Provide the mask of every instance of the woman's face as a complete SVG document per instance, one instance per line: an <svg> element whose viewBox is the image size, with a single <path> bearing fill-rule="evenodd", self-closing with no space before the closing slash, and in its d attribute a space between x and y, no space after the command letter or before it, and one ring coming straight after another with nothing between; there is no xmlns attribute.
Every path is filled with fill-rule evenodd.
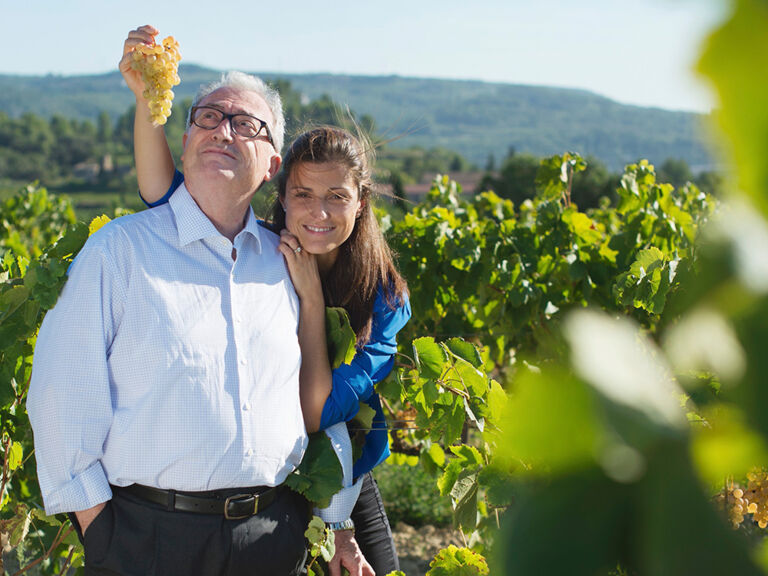
<svg viewBox="0 0 768 576"><path fill-rule="evenodd" d="M287 178L285 196L281 200L286 213L286 229L297 237L303 249L318 256L318 262L322 265L332 266L338 253L338 248L350 237L362 208L358 189L351 174L343 165L336 163L316 163L304 162L295 166Z"/></svg>

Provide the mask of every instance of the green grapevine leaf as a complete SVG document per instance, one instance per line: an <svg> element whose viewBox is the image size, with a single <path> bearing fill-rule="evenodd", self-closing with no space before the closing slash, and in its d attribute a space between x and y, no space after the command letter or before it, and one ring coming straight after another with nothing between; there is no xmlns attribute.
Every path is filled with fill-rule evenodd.
<svg viewBox="0 0 768 576"><path fill-rule="evenodd" d="M342 488L343 472L339 461L329 439L325 433L319 432L309 435L309 443L299 467L293 473L288 475L285 482L286 486L303 495L311 502L321 508L326 507L330 501L330 498Z"/></svg>
<svg viewBox="0 0 768 576"><path fill-rule="evenodd" d="M54 516L49 516L45 514L44 510L36 508L31 508L30 512L33 519L41 521L51 526L61 526L62 522Z"/></svg>
<svg viewBox="0 0 768 576"><path fill-rule="evenodd" d="M55 260L72 259L80 250L87 240L89 230L88 225L82 222L78 222L69 228L64 236L63 236L52 246L46 252L46 256L50 259Z"/></svg>
<svg viewBox="0 0 768 576"><path fill-rule="evenodd" d="M366 403L360 401L358 411L354 418L348 424L349 432L353 447L353 462L355 462L361 457L366 436L373 426L373 421L376 415L375 410Z"/></svg>
<svg viewBox="0 0 768 576"><path fill-rule="evenodd" d="M729 139L732 155L731 163L736 167L739 189L744 191L755 205L759 207L764 216L768 215L768 196L765 185L768 180L768 167L764 159L768 156L768 143L764 135L768 132L768 108L764 105L768 98L768 85L761 76L762 62L760 55L768 53L768 37L762 33L768 20L768 6L763 2L752 0L733 0L733 13L729 20L710 37L699 64L700 71L713 80L719 96L720 104L717 119Z"/></svg>
<svg viewBox="0 0 768 576"><path fill-rule="evenodd" d="M395 374L388 377L375 385L376 392L390 401L397 402L401 401L404 390L400 371L396 371Z"/></svg>
<svg viewBox="0 0 768 576"><path fill-rule="evenodd" d="M478 470L473 470L463 469L460 473L450 493L452 500L452 504L454 511L454 521L456 526L465 532L471 532L476 528L477 522Z"/></svg>
<svg viewBox="0 0 768 576"><path fill-rule="evenodd" d="M516 380L514 396L510 397L499 427L504 431L504 440L498 445L498 455L504 465L515 466L521 463L531 467L531 472L539 475L580 468L594 461L596 448L602 440L602 430L592 395L587 387L567 371L555 367L538 372L522 371Z"/></svg>
<svg viewBox="0 0 768 576"><path fill-rule="evenodd" d="M451 338L445 341L445 345L452 354L468 362L474 367L478 369L483 368L483 360L476 346L470 342L460 338Z"/></svg>
<svg viewBox="0 0 768 576"><path fill-rule="evenodd" d="M304 534L305 537L310 544L319 544L324 540L326 527L325 522L320 517L313 515Z"/></svg>
<svg viewBox="0 0 768 576"><path fill-rule="evenodd" d="M704 414L708 425L696 427L691 449L698 472L709 485L716 486L721 484L724 478L731 476L737 478L744 478L756 462L768 462L768 446L763 436L748 426L743 413L732 408L718 405L716 410L709 410Z"/></svg>
<svg viewBox="0 0 768 576"><path fill-rule="evenodd" d="M451 383L455 378L460 384L456 388L467 390L472 396L484 396L487 392L489 385L489 381L486 375L471 364L462 358L455 358L453 364L452 368L448 374L447 379Z"/></svg>
<svg viewBox="0 0 768 576"><path fill-rule="evenodd" d="M26 505L22 503L16 503L14 516L6 519L0 520L0 532L7 533L9 538L9 542L12 547L18 546L25 538L29 530L31 522L31 516Z"/></svg>
<svg viewBox="0 0 768 576"><path fill-rule="evenodd" d="M458 548L453 545L451 545L439 552L430 564L430 569L425 576L489 576L489 569L486 561L483 556L467 548Z"/></svg>
<svg viewBox="0 0 768 576"><path fill-rule="evenodd" d="M483 458L479 451L473 446L463 445L457 446L450 446L449 448L453 454L457 457L457 459L463 468L475 467L480 466L484 463Z"/></svg>
<svg viewBox="0 0 768 576"><path fill-rule="evenodd" d="M360 402L358 411L352 421L355 426L365 430L369 430L372 428L374 419L376 414L375 410L365 402Z"/></svg>
<svg viewBox="0 0 768 576"><path fill-rule="evenodd" d="M634 429L628 432L637 448L654 438L687 428L686 418L679 404L682 391L670 375L669 370L650 338L638 331L636 326L627 319L615 319L603 313L592 311L577 311L570 316L565 326L566 337L572 348L572 361L575 369L593 389L599 392L608 402L605 407L616 407L605 413L615 419L614 425L621 431L632 421ZM642 422L619 409L628 408L648 420Z"/></svg>
<svg viewBox="0 0 768 576"><path fill-rule="evenodd" d="M494 466L485 467L479 472L478 479L478 483L484 491L486 500L490 506L498 508L511 506L514 501L516 487L513 480L513 476L509 473L505 472Z"/></svg>
<svg viewBox="0 0 768 576"><path fill-rule="evenodd" d="M459 477L459 475L462 470L462 465L458 460L454 459L449 462L449 463L444 469L443 475L437 480L437 485L441 495L446 496L450 493Z"/></svg>
<svg viewBox="0 0 768 576"><path fill-rule="evenodd" d="M29 297L29 289L25 286L11 286L1 292L0 293L0 325L17 310Z"/></svg>
<svg viewBox="0 0 768 576"><path fill-rule="evenodd" d="M602 238L602 234L597 228L593 220L584 213L572 210L568 210L564 215L564 220L568 222L574 233L580 241L589 244L597 244Z"/></svg>
<svg viewBox="0 0 768 576"><path fill-rule="evenodd" d="M502 415L508 399L507 394L499 383L492 379L487 399L491 419L493 423L498 423Z"/></svg>
<svg viewBox="0 0 768 576"><path fill-rule="evenodd" d="M653 314L660 314L663 310L666 303L666 297L671 287L675 274L676 263L669 264L664 255L658 248L653 247L639 252L629 271L619 276L616 281L614 288L618 301L622 304L644 309Z"/></svg>
<svg viewBox="0 0 768 576"><path fill-rule="evenodd" d="M432 426L429 430L430 436L434 441L440 441L447 445L451 444L460 438L463 429L466 417L464 398L450 394L451 399L449 404L438 403L431 412L423 412L429 416L427 423L422 423L420 427L427 425Z"/></svg>
<svg viewBox="0 0 768 576"><path fill-rule="evenodd" d="M633 494L629 486L609 481L599 470L589 468L584 471L555 475L544 483L518 493L513 506L508 510L504 528L495 541L497 560L504 569L493 573L530 575L547 574L590 575L607 574L620 558L632 520L628 517L632 510ZM557 538L558 546L552 546L552 537Z"/></svg>
<svg viewBox="0 0 768 576"><path fill-rule="evenodd" d="M535 184L541 198L547 200L556 200L566 191L572 178L572 174L583 171L586 167L586 163L578 154L570 153L566 153L561 156L554 156L544 159L541 163L535 179Z"/></svg>
<svg viewBox="0 0 768 576"><path fill-rule="evenodd" d="M415 356L420 372L423 377L437 379L441 377L445 371L445 365L447 361L447 356L443 348L430 337L422 337L413 341L413 348Z"/></svg>
<svg viewBox="0 0 768 576"><path fill-rule="evenodd" d="M430 443L428 448L423 445L419 457L421 465L429 474L434 475L441 471L446 462L446 456L442 447L437 443Z"/></svg>
<svg viewBox="0 0 768 576"><path fill-rule="evenodd" d="M351 363L356 351L355 347L356 337L354 332L350 324L347 311L340 307L326 307L326 337L328 349L329 359L332 369L337 368L343 364L347 364Z"/></svg>
<svg viewBox="0 0 768 576"><path fill-rule="evenodd" d="M20 466L23 459L23 448L20 442L12 442L9 450L8 459L8 465L10 470L16 470Z"/></svg>
<svg viewBox="0 0 768 576"><path fill-rule="evenodd" d="M444 449L438 444L432 444L428 450L431 460L441 469L445 464L446 459Z"/></svg>

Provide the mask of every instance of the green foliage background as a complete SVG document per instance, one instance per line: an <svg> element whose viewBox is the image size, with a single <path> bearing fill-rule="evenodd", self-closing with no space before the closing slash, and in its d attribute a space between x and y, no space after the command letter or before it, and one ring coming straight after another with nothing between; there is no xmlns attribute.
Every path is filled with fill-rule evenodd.
<svg viewBox="0 0 768 576"><path fill-rule="evenodd" d="M466 549L448 549L436 557L429 574L711 574L759 575L768 572L768 548L751 527L732 531L711 503L711 496L730 478L741 478L752 466L767 466L768 425L763 415L767 403L768 271L763 255L768 245L768 139L768 83L760 73L767 48L768 5L762 0L733 0L732 18L714 33L699 65L719 90L722 104L718 119L737 169L731 195L721 206L693 185L661 184L648 161L628 166L616 188L616 203L582 211L573 201L574 186L588 162L570 152L546 159L536 171L533 198L516 204L491 192L467 199L448 178L438 178L426 200L396 221L385 216L382 221L410 284L414 318L402 335L400 360L395 374L378 387L397 420L416 423L409 430L392 431L395 464L418 465L435 478L437 490L450 502L454 523L466 537ZM51 574L81 562L81 551L63 519L43 517L31 456L32 444L24 407L36 330L44 311L53 305L71 259L87 236L87 226L72 223L70 206L31 186L3 205L0 313L0 445L2 452L0 526L19 562ZM66 229L67 233L49 248L44 246Z"/></svg>

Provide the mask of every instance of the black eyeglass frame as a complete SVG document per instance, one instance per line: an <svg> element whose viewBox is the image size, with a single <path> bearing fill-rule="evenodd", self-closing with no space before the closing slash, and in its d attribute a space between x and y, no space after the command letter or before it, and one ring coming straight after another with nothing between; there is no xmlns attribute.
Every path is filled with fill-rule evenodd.
<svg viewBox="0 0 768 576"><path fill-rule="evenodd" d="M259 118L252 115L243 113L229 114L224 112L218 108L211 106L201 105L203 106L193 106L190 111L190 125L193 124L198 127L205 130L215 130L224 121L228 119L231 131L244 139L255 139L261 134L262 129L266 130L267 139L274 149L275 147L274 141L271 132L267 123ZM260 126L256 133L252 136L245 136L240 134L237 130L232 120L238 116L244 116L252 119L258 122ZM212 110L223 116L215 126L210 127L202 126L195 121L196 111L201 109Z"/></svg>

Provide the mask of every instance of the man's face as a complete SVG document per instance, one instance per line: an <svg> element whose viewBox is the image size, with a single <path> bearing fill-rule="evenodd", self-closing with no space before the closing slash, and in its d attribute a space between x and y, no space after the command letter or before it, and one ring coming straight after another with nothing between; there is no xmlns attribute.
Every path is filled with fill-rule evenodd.
<svg viewBox="0 0 768 576"><path fill-rule="evenodd" d="M201 182L200 188L195 190L194 196L201 194L219 194L231 192L235 195L252 194L264 180L269 180L277 173L280 163L280 156L269 142L265 129L253 139L243 138L232 131L229 120L224 119L216 129L209 130L190 124L183 138L184 150L182 156L185 179L194 184ZM228 87L223 87L211 93L199 102L197 106L208 106L216 108L227 114L241 113L251 115L263 120L270 126L274 126L274 119L266 102L254 92Z"/></svg>

